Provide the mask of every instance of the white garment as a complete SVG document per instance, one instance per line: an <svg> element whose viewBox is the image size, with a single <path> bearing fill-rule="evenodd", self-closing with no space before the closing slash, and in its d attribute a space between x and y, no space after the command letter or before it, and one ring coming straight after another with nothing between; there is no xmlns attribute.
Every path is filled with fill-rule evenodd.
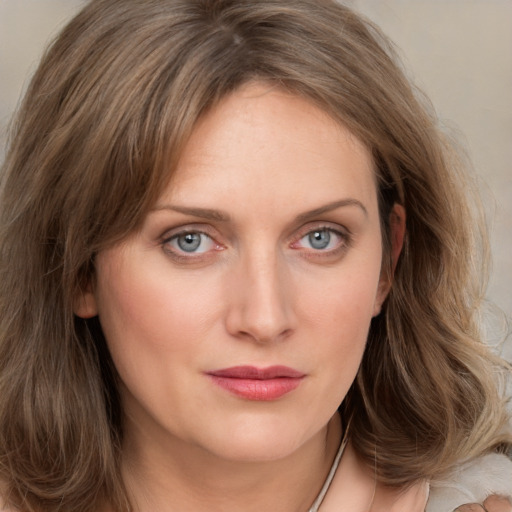
<svg viewBox="0 0 512 512"><path fill-rule="evenodd" d="M426 512L452 512L461 505L469 503L477 503L482 504L486 498L492 495L506 496L512 499L512 461L504 455L496 454L489 454L460 466L446 480L431 482L430 493L427 505Z"/></svg>

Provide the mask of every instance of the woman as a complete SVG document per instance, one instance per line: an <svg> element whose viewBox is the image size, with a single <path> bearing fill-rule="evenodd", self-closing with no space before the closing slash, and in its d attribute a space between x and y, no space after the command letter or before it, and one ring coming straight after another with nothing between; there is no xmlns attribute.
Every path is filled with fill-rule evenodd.
<svg viewBox="0 0 512 512"><path fill-rule="evenodd" d="M493 512L509 509L511 462L499 452L511 445L506 416L495 378L505 366L482 345L474 317L481 291L474 279L476 236L459 162L394 62L390 46L377 29L333 1L93 0L69 23L41 61L19 113L5 165L1 206L1 476L8 510L151 511L398 511L447 510L475 501ZM489 489L463 483L473 470L489 464L496 474ZM454 506L442 497L451 484L459 485Z"/></svg>

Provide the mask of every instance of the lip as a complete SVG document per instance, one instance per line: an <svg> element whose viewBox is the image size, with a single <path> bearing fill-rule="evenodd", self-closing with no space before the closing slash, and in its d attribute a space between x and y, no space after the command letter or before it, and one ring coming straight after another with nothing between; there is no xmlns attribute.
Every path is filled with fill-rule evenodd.
<svg viewBox="0 0 512 512"><path fill-rule="evenodd" d="M272 366L264 368L259 368L252 366L237 366L233 367L216 370L207 373L214 383L225 390L237 396L247 400L260 401L269 401L276 400L297 388L306 374L289 367L283 366Z"/></svg>

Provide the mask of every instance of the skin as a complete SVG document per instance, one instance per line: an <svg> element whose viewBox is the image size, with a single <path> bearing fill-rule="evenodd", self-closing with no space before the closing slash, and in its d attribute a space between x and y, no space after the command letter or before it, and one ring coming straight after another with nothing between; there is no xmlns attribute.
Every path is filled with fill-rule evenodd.
<svg viewBox="0 0 512 512"><path fill-rule="evenodd" d="M509 499L505 497L497 496L491 496L484 501L483 505L475 504L467 504L457 508L456 512L512 512L512 505Z"/></svg>
<svg viewBox="0 0 512 512"><path fill-rule="evenodd" d="M95 283L77 301L75 312L85 318L98 315L121 380L121 397L126 417L123 472L132 500L140 511L262 511L305 512L319 492L339 445L341 427L337 411L355 376L363 354L371 317L379 313L391 283L381 276L382 248L374 170L369 152L359 140L308 101L264 84L252 83L233 93L201 119L185 147L173 178L145 220L141 229L121 243L97 255ZM296 389L275 400L252 400L233 395L213 382L207 372L240 365L263 366L286 365L305 375ZM392 211L393 259L398 259L405 229L405 212L397 204ZM352 512L367 512L370 501L388 503L370 477L361 488L360 508L352 507ZM346 503L349 489L336 480L321 512L327 512ZM349 445L338 474L365 473ZM318 238L329 243L319 249Z"/></svg>

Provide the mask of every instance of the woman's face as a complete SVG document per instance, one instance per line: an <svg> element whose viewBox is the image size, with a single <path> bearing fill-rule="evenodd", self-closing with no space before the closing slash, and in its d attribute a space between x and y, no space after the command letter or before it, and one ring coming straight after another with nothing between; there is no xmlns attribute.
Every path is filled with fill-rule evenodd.
<svg viewBox="0 0 512 512"><path fill-rule="evenodd" d="M95 282L75 311L85 317L98 314L121 381L121 396L127 417L126 432L187 444L231 460L267 460L287 456L325 428L354 380L365 346L370 320L379 310L388 287L380 280L382 247L375 181L369 152L353 135L308 101L266 85L253 83L240 89L222 101L199 122L185 148L174 177L144 221L142 228L122 243L97 255Z"/></svg>

